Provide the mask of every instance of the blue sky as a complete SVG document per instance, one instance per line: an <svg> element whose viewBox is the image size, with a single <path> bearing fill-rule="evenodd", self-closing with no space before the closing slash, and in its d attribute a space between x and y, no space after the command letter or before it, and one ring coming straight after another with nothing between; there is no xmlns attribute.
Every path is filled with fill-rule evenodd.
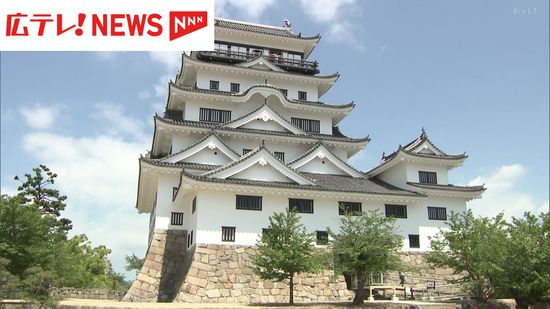
<svg viewBox="0 0 550 309"><path fill-rule="evenodd" d="M342 132L353 137L371 136L372 142L351 161L356 167L365 170L375 165L384 151L388 153L416 138L424 126L435 145L450 153L466 153L470 156L463 166L452 171L451 182L458 184L485 183L488 189L483 199L471 203L472 210L481 215L492 215L504 210L509 217L527 211L548 211L549 183L549 32L548 1L414 1L304 0L300 1L240 0L235 1L216 1L217 16L278 25L286 18L290 19L294 31L305 35L322 34L322 40L309 59L319 60L322 74L341 73L341 78L321 100L330 103L356 102L356 108L340 125ZM46 164L59 174L58 188L69 197L66 215L75 222L74 233L86 233L95 245L104 244L113 249L112 257L116 271L123 271L124 255L133 252L142 256L146 251L148 215L138 215L134 207L139 154L150 148L152 135L152 115L163 112L169 79L173 79L179 68L179 53L119 52L64 53L60 52L1 52L1 193L13 193L17 185L12 180L14 175L22 175L38 164Z"/></svg>

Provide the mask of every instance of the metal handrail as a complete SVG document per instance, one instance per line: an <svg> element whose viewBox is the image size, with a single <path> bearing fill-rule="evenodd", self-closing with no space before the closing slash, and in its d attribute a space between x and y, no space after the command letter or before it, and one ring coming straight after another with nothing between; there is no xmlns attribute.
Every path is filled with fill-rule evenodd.
<svg viewBox="0 0 550 309"><path fill-rule="evenodd" d="M245 61L250 60L262 56L266 58L272 62L276 64L290 66L310 68L316 70L318 66L318 62L316 61L298 60L289 58L285 58L281 56L272 54L270 55L266 55L259 53L255 53L234 51L222 49L216 49L213 51L201 51L201 53L208 55L213 55L231 58L236 59L241 59Z"/></svg>

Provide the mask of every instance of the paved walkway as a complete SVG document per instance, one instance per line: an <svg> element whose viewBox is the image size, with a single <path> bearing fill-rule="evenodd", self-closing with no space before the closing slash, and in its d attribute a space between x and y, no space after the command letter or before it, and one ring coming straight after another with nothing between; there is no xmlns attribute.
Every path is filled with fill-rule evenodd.
<svg viewBox="0 0 550 309"><path fill-rule="evenodd" d="M58 304L64 307L83 309L99 308L108 309L122 309L144 308L148 309L171 308L263 308L279 308L290 307L286 304L245 305L241 304L221 303L155 303L121 302L109 300L70 299L64 299ZM455 304L428 302L400 301L396 302L382 301L375 301L373 302L366 302L362 308L416 308L427 308L436 309L434 308L449 309L460 308L460 306ZM296 304L291 308L313 308L317 309L326 308L344 308L353 307L350 303L340 302L332 302L330 303L320 303Z"/></svg>

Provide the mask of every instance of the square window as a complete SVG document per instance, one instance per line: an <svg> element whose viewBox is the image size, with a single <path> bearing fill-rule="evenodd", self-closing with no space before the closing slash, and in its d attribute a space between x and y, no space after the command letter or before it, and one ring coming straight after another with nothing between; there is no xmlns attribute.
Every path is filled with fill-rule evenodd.
<svg viewBox="0 0 550 309"><path fill-rule="evenodd" d="M407 218L407 212L406 205L398 205L386 204L385 207L385 211L386 217L405 218Z"/></svg>
<svg viewBox="0 0 550 309"><path fill-rule="evenodd" d="M280 90L285 97L289 96L288 95L288 90L287 89L283 89L281 88Z"/></svg>
<svg viewBox="0 0 550 309"><path fill-rule="evenodd" d="M289 208L291 211L295 211L299 213L309 213L313 214L314 212L314 207L313 200L307 199L289 199Z"/></svg>
<svg viewBox="0 0 550 309"><path fill-rule="evenodd" d="M249 149L243 149L242 152L243 155L245 155L253 150Z"/></svg>
<svg viewBox="0 0 550 309"><path fill-rule="evenodd" d="M178 212L172 212L171 215L171 224L174 225L183 225L183 223L184 213Z"/></svg>
<svg viewBox="0 0 550 309"><path fill-rule="evenodd" d="M236 209L247 210L252 210L261 211L262 209L262 197L260 196L253 196L237 195L236 198Z"/></svg>
<svg viewBox="0 0 550 309"><path fill-rule="evenodd" d="M338 204L339 215L344 215L347 213L351 215L359 215L362 211L362 203L358 202L351 202L339 201Z"/></svg>
<svg viewBox="0 0 550 309"><path fill-rule="evenodd" d="M219 90L219 81L210 80L210 89L213 90Z"/></svg>
<svg viewBox="0 0 550 309"><path fill-rule="evenodd" d="M446 208L442 207L428 207L428 218L431 220L447 220Z"/></svg>
<svg viewBox="0 0 550 309"><path fill-rule="evenodd" d="M424 183L437 184L437 176L436 172L420 171L419 172L419 181L420 183Z"/></svg>
<svg viewBox="0 0 550 309"><path fill-rule="evenodd" d="M235 241L235 237L236 227L232 227L222 226L222 241L229 242L233 242Z"/></svg>
<svg viewBox="0 0 550 309"><path fill-rule="evenodd" d="M291 123L297 127L307 132L320 133L320 121L318 120L307 119L297 118L291 117Z"/></svg>
<svg viewBox="0 0 550 309"><path fill-rule="evenodd" d="M307 100L307 92L303 91L298 91L298 99L301 100Z"/></svg>
<svg viewBox="0 0 550 309"><path fill-rule="evenodd" d="M408 235L409 239L409 248L420 248L420 246L419 235L415 234L410 234Z"/></svg>
<svg viewBox="0 0 550 309"><path fill-rule="evenodd" d="M236 83L232 83L231 82L230 87L231 92L237 92L237 94L240 90L240 84Z"/></svg>
<svg viewBox="0 0 550 309"><path fill-rule="evenodd" d="M316 241L317 245L327 245L328 243L328 232L326 231L316 231Z"/></svg>

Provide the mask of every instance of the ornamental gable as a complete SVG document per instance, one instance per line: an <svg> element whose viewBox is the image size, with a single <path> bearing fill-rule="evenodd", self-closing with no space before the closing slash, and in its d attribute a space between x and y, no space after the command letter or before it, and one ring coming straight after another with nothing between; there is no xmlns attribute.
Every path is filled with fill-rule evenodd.
<svg viewBox="0 0 550 309"><path fill-rule="evenodd" d="M289 163L289 166L301 172L305 172L325 174L344 175L359 178L364 178L363 174L352 167L332 153L323 143L319 143L300 157Z"/></svg>
<svg viewBox="0 0 550 309"><path fill-rule="evenodd" d="M198 141L193 145L163 159L162 162L173 163L194 163L216 165L223 165L238 159L239 155L235 151L230 148L214 134L210 134Z"/></svg>

